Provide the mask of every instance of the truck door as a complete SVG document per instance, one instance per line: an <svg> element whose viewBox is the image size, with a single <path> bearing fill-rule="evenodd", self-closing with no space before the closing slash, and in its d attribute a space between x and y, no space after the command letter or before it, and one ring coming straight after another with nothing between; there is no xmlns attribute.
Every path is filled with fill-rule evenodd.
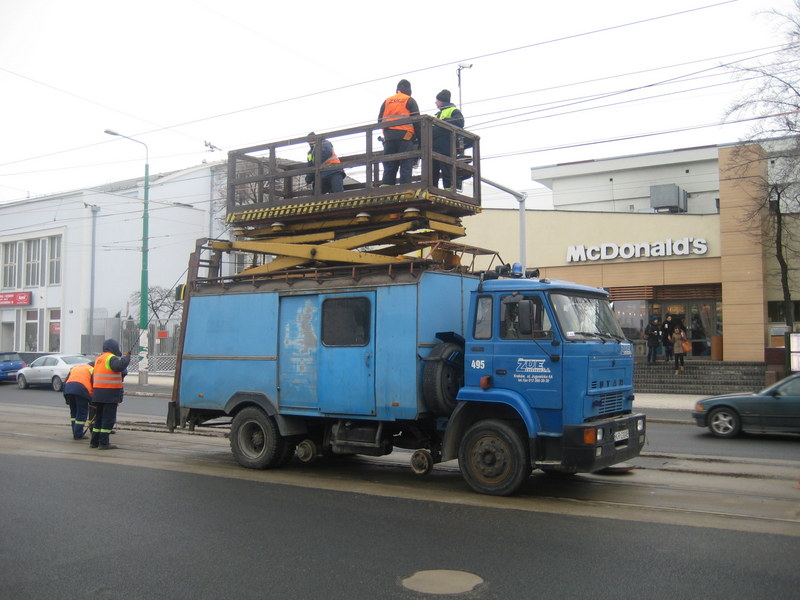
<svg viewBox="0 0 800 600"><path fill-rule="evenodd" d="M561 345L553 345L554 333L550 318L539 296L514 294L500 297L499 338L495 346L494 375L495 386L510 389L522 394L533 407L543 409L560 409L562 405L562 378ZM531 323L529 328L520 323L520 313L530 315ZM520 302L529 302L525 310L520 311Z"/></svg>
<svg viewBox="0 0 800 600"><path fill-rule="evenodd" d="M289 296L281 299L279 376L281 408L316 408L320 413L350 415L375 415L374 352L375 345L374 326L375 292L350 294L326 294L303 296Z"/></svg>

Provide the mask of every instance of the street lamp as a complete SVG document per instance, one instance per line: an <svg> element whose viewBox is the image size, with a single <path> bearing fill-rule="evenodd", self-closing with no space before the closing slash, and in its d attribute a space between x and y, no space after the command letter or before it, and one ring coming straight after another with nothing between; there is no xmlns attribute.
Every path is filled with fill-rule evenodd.
<svg viewBox="0 0 800 600"><path fill-rule="evenodd" d="M473 64L469 63L461 62L463 63L459 63L457 70L458 85L459 95L459 109L463 110L462 96L461 89L461 71L464 69L468 69L472 68Z"/></svg>
<svg viewBox="0 0 800 600"><path fill-rule="evenodd" d="M140 329L138 354L139 360L138 376L140 385L148 384L148 350L149 346L148 335L148 299L149 295L148 274L149 210L149 149L146 143L131 137L122 134L108 128L103 133L124 138L144 146L146 153L144 189L142 248L141 282L140 289L140 318L139 329Z"/></svg>

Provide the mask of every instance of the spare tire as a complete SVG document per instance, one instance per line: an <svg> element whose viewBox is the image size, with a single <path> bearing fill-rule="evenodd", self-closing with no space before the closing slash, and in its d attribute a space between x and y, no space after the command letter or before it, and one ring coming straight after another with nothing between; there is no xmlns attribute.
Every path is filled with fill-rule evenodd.
<svg viewBox="0 0 800 600"><path fill-rule="evenodd" d="M438 416L449 416L455 408L457 395L464 382L464 351L460 345L450 342L446 342L435 345L424 364L423 383L423 397L429 409Z"/></svg>

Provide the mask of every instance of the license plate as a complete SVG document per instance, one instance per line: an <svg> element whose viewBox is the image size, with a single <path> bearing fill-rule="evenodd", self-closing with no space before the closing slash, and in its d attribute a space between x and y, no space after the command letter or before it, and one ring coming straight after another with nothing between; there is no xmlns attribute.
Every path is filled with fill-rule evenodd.
<svg viewBox="0 0 800 600"><path fill-rule="evenodd" d="M626 429L614 432L614 440L617 441L621 441L629 439L629 431Z"/></svg>

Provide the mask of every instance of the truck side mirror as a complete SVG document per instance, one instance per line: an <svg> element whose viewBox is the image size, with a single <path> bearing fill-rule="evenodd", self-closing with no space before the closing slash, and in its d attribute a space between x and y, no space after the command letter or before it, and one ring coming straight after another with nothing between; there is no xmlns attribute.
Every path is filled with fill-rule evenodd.
<svg viewBox="0 0 800 600"><path fill-rule="evenodd" d="M525 335L531 335L532 333L533 302L530 300L520 300L518 306L519 326L520 334Z"/></svg>

